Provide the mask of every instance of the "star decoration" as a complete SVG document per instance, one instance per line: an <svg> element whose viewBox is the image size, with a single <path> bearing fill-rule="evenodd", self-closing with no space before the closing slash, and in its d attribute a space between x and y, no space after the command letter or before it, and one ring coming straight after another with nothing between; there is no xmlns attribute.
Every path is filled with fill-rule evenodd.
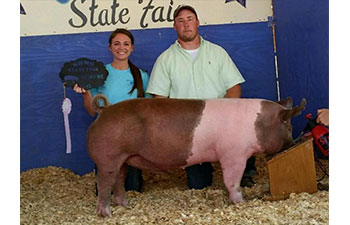
<svg viewBox="0 0 350 225"><path fill-rule="evenodd" d="M244 7L246 7L246 0L225 0L225 3L232 2L232 1L236 1Z"/></svg>

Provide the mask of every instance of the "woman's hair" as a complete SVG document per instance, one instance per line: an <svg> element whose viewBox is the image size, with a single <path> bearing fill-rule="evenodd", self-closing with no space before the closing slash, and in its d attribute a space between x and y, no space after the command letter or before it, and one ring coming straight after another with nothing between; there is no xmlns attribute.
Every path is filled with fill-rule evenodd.
<svg viewBox="0 0 350 225"><path fill-rule="evenodd" d="M120 33L125 35L129 37L131 41L132 45L134 45L134 38L131 32L125 29L121 28L118 28L112 32L109 39L109 45L113 44L112 43L113 38L118 34Z"/></svg>
<svg viewBox="0 0 350 225"><path fill-rule="evenodd" d="M129 59L128 62L134 81L134 85L129 92L130 95L135 89L136 88L137 90L137 97L144 97L144 93L140 69L133 64ZM112 32L109 38L109 45L111 45L113 39L116 35L120 33L125 35L129 37L131 41L131 44L134 45L134 38L131 32L125 29L121 28L117 28L116 30Z"/></svg>

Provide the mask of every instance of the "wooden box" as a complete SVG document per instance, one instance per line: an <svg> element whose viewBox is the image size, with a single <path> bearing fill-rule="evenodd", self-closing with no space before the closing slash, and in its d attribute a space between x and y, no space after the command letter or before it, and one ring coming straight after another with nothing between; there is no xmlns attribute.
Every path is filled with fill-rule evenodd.
<svg viewBox="0 0 350 225"><path fill-rule="evenodd" d="M275 156L267 162L269 174L270 189L271 197L280 198L284 198L288 197L290 193L298 193L305 192L312 193L317 192L316 171L314 157L312 137L306 141L302 142Z"/></svg>

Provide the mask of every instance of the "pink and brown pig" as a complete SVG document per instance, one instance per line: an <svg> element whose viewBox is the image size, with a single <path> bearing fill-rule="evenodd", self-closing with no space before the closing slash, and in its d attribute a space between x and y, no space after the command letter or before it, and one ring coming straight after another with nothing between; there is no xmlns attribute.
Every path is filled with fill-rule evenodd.
<svg viewBox="0 0 350 225"><path fill-rule="evenodd" d="M125 196L124 184L128 164L143 170L160 171L179 167L184 168L188 166L205 162L220 162L222 168L224 183L229 193L229 197L233 203L239 203L244 201L240 188L240 183L247 159L254 155L262 153L273 154L293 145L291 118L299 114L304 109L306 102L304 98L299 106L292 108L292 99L288 98L278 103L262 99L250 99L236 98L201 100L179 99L136 99L124 101L110 106L103 95L97 95L92 103L99 115L89 128L87 134L87 141L88 153L97 166L98 170L97 177L98 194L97 211L102 216L111 216L109 207L112 190L114 194L113 202L118 205L127 206L127 200ZM106 107L98 107L103 100Z"/></svg>

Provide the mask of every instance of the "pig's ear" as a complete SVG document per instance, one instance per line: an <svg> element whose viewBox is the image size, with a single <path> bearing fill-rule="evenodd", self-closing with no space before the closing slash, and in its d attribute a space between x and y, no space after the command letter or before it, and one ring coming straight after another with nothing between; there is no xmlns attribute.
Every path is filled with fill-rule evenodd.
<svg viewBox="0 0 350 225"><path fill-rule="evenodd" d="M293 113L292 117L296 116L300 114L301 114L301 113L305 108L306 104L306 100L304 97L301 101L300 105L292 109Z"/></svg>
<svg viewBox="0 0 350 225"><path fill-rule="evenodd" d="M279 117L281 121L286 121L290 119L295 116L299 115L305 108L306 103L306 99L304 98L303 98L299 106L294 107L293 109L281 110L280 114L279 112Z"/></svg>
<svg viewBox="0 0 350 225"><path fill-rule="evenodd" d="M293 105L293 101L291 97L290 96L285 99L280 101L277 101L277 103L287 108L288 109L292 109Z"/></svg>

